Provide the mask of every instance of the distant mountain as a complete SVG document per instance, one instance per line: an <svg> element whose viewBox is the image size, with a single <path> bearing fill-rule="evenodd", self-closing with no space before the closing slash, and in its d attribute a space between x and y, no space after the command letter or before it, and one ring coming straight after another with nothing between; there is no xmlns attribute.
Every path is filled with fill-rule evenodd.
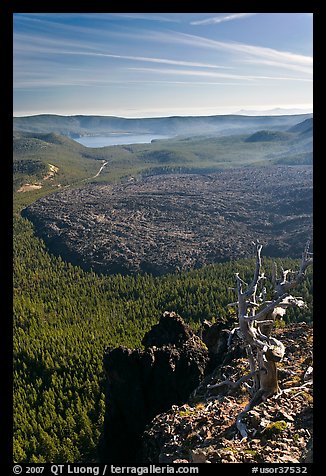
<svg viewBox="0 0 326 476"><path fill-rule="evenodd" d="M255 142L276 141L285 141L289 140L293 138L293 134L286 132L279 131L261 130L251 135L244 141L249 142Z"/></svg>
<svg viewBox="0 0 326 476"><path fill-rule="evenodd" d="M288 129L289 132L293 132L303 134L308 134L313 132L313 118L309 118Z"/></svg>
<svg viewBox="0 0 326 476"><path fill-rule="evenodd" d="M243 109L235 113L240 115L259 116L284 115L290 115L307 114L311 114L311 111L309 109L291 108L272 108L274 109L260 110L247 110Z"/></svg>
<svg viewBox="0 0 326 476"><path fill-rule="evenodd" d="M211 173L226 167L233 167L273 165L313 165L313 146L311 120L301 120L303 116L289 118L281 125L281 130L263 128L267 118L254 118L258 130L245 134L230 134L235 130L230 127L233 117L228 116L221 118L209 118L213 124L214 120L224 121L223 129L229 127L228 133L223 135L219 132L209 132L208 124L202 135L188 132L178 137L162 140L156 140L149 144L140 144L95 148L85 147L66 135L60 135L55 132L31 132L13 131L13 152L15 179L15 187L19 189L24 184L42 180L48 168L53 165L58 168L58 172L51 180L52 186L62 186L71 181L83 180L96 177L99 170L98 160L109 162L110 166L102 170L100 180L109 180L113 177L144 176L173 173ZM180 118L165 118L165 122L176 119L175 126ZM250 129L254 127L252 121L250 126L244 125ZM252 120L246 117L239 120ZM289 128L289 119L293 122ZM288 132L292 129L300 132ZM59 118L65 120L70 118Z"/></svg>
<svg viewBox="0 0 326 476"><path fill-rule="evenodd" d="M38 153L42 150L42 156L46 155L50 152L60 148L60 151L82 152L85 148L77 142L65 136L54 133L36 133L14 132L13 135L13 149L14 155L25 155Z"/></svg>
<svg viewBox="0 0 326 476"><path fill-rule="evenodd" d="M312 117L312 114L302 114L304 115L254 116L228 115L208 116L193 116L183 117L179 116L169 117L132 119L107 116L85 116L81 115L75 116L43 115L20 117L15 117L13 123L14 131L23 131L37 133L48 133L52 132L74 138L87 135L109 135L113 133L140 133L161 134L169 136L186 135L213 135L250 134L262 129L268 129L284 131L307 119Z"/></svg>

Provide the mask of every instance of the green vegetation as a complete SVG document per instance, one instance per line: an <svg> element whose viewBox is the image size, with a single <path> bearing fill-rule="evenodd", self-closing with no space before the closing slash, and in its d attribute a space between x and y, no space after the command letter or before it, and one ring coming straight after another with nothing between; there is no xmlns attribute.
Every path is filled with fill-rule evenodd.
<svg viewBox="0 0 326 476"><path fill-rule="evenodd" d="M58 187L63 187L69 184L78 183L83 179L95 175L99 170L101 163L96 160L91 160L83 155L83 147L76 142L67 138L53 134L39 134L33 135L26 133L14 133L13 150L14 190L16 190L24 184L40 183L47 192L58 190ZM50 165L58 168L57 172L51 177L45 178L50 171Z"/></svg>
<svg viewBox="0 0 326 476"><path fill-rule="evenodd" d="M295 134L288 134L291 138L295 137L295 139L283 141L272 141L246 142L247 135L238 135L223 137L206 137L178 138L166 140L156 140L149 144L137 144L125 146L118 146L106 147L101 149L104 158L109 154L109 164L98 179L107 180L116 169L124 170L126 176L138 173L144 174L167 173L182 172L187 173L214 172L224 168L248 166L265 166L284 163L293 165L312 164L312 152L293 153L293 148L298 146ZM94 151L97 149L88 149Z"/></svg>
<svg viewBox="0 0 326 476"><path fill-rule="evenodd" d="M311 138L292 133L271 132L271 136L280 135L290 139L249 141L247 135L238 135L222 137L202 136L186 137L164 140L156 140L149 144L138 144L97 148L87 148L69 138L54 134L37 134L17 132L14 135L14 191L24 184L38 183L49 192L68 185L76 185L87 180L113 182L132 177L162 173L187 173L214 172L227 167L266 166L275 164L296 165L312 165L312 151ZM51 165L59 168L49 180L44 178ZM95 177L101 166L103 160L108 163L99 176Z"/></svg>
<svg viewBox="0 0 326 476"><path fill-rule="evenodd" d="M181 139L167 142L157 141L151 144L88 149L69 139L52 134L37 134L16 133L14 143L14 279L13 283L14 311L13 325L14 337L14 461L38 463L92 462L96 460L96 449L101 431L105 410L102 358L106 346L140 347L142 337L159 318L164 310L176 311L196 330L202 320L235 319L235 312L225 307L236 297L229 288L234 286L234 276L237 271L245 281L251 278L254 261L249 259L208 266L202 269L155 278L149 275L139 276L106 276L84 271L48 253L43 241L35 236L32 224L20 215L21 209L40 197L66 186L73 186L87 180L107 180L112 181L164 166L170 171L179 167L186 167L190 170L245 165L265 160L267 152L283 146L279 144L245 143L242 137ZM291 309L287 315L287 321L303 320L310 322L312 318L312 271L308 270L306 279L296 291L308 302L308 309ZM16 192L23 184L39 182L42 188L25 192ZM296 269L299 260L286 259L281 261L285 268ZM93 179L102 164L98 160L107 160L109 164L98 178ZM266 275L271 276L272 261L267 258L264 262ZM44 178L49 172L49 164L59 169L51 178Z"/></svg>
<svg viewBox="0 0 326 476"><path fill-rule="evenodd" d="M247 138L244 140L247 142L259 142L280 141L285 141L293 139L295 137L293 133L280 131L262 130L258 131Z"/></svg>
<svg viewBox="0 0 326 476"><path fill-rule="evenodd" d="M203 319L234 319L234 315L225 306L234 299L233 293L228 288L234 285L234 272L239 271L244 278L249 278L253 268L253 260L244 260L209 266L200 270L156 278L149 276L106 276L84 271L49 254L42 241L35 237L31 223L16 212L14 234L14 458L16 462L54 462L93 461L96 457L96 448L103 420L104 408L102 357L105 347L122 345L139 348L143 335L157 321L164 310L173 310L181 314L196 330ZM298 292L309 304L309 310L290 310L289 319L310 319L312 302L312 276L311 271ZM294 269L299 263L294 260L283 260L284 266ZM266 273L271 272L271 261L266 259Z"/></svg>
<svg viewBox="0 0 326 476"><path fill-rule="evenodd" d="M184 417L188 417L192 416L195 412L194 411L189 409L190 410L180 411L179 412L179 416Z"/></svg>
<svg viewBox="0 0 326 476"><path fill-rule="evenodd" d="M282 420L278 420L280 421L273 422L268 425L265 429L264 431L264 435L268 438L279 435L284 432L288 425L286 421Z"/></svg>
<svg viewBox="0 0 326 476"><path fill-rule="evenodd" d="M246 449L245 451L244 449L244 454L248 455L253 456L253 457L257 455L257 450Z"/></svg>
<svg viewBox="0 0 326 476"><path fill-rule="evenodd" d="M53 132L73 137L89 135L105 135L111 133L125 133L142 134L146 133L173 136L177 134L197 135L210 133L215 134L219 133L228 134L231 129L236 133L248 133L262 129L288 130L290 127L294 127L306 120L312 120L311 114L272 116L250 116L234 115L202 116L147 118L130 119L111 116L64 116L43 114L29 117L15 117L13 122L15 131L28 131L36 133Z"/></svg>

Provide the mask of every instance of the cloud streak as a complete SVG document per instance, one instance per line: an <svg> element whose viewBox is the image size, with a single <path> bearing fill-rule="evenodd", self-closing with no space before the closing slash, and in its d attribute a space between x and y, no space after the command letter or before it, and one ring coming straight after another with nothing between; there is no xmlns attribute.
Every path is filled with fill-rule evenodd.
<svg viewBox="0 0 326 476"><path fill-rule="evenodd" d="M313 80L308 78L304 78L281 76L276 76L254 75L245 75L205 71L177 69L148 68L127 68L130 70L141 72L149 72L157 74L183 75L190 76L214 77L221 78L241 80L247 81L262 80L268 80L293 81L299 81L310 82Z"/></svg>
<svg viewBox="0 0 326 476"><path fill-rule="evenodd" d="M190 22L191 25L199 25L218 24L230 21L237 20L253 16L257 14L258 13L235 13L223 16L211 17L206 19L194 21Z"/></svg>
<svg viewBox="0 0 326 476"><path fill-rule="evenodd" d="M80 51L57 51L61 54L80 55L99 57L104 57L116 59L136 61L154 63L165 64L179 66L190 66L202 68L225 69L232 69L231 67L219 65L215 65L207 63L195 62L179 60L175 60L163 58L147 57L142 56L122 55L107 53L86 52Z"/></svg>
<svg viewBox="0 0 326 476"><path fill-rule="evenodd" d="M181 108L187 106L218 104L227 106L234 105L239 109L248 101L258 106L267 99L277 107L285 103L311 102L312 98L312 21L306 14L272 14L267 16L256 13L130 13L71 13L20 13L14 14L14 107L22 110L43 108L49 112L59 108L84 111L107 108L108 114L115 108L143 109L156 107ZM266 30L264 41L257 34ZM296 35L301 41L294 42ZM248 24L254 26L248 30Z"/></svg>
<svg viewBox="0 0 326 476"><path fill-rule="evenodd" d="M210 49L234 55L234 59L239 63L245 63L250 60L256 64L267 65L266 61L273 62L273 66L277 67L286 68L300 72L312 74L313 61L312 57L299 54L287 51L276 50L276 49L243 43L235 42L230 42L214 40L200 36L178 32L158 32L152 31L147 37L157 41L186 45L192 47Z"/></svg>

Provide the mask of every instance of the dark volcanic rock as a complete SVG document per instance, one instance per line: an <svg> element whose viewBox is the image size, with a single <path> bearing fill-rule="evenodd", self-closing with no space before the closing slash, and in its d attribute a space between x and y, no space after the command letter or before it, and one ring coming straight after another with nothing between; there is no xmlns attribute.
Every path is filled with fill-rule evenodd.
<svg viewBox="0 0 326 476"><path fill-rule="evenodd" d="M104 273L149 273L160 275L174 271L200 267L211 263L251 256L251 242L259 238L267 256L277 256L300 257L307 239L311 237L312 219L312 167L268 167L232 169L209 175L163 175L117 185L100 184L62 191L40 199L25 209L23 214L34 223L38 234L43 238L51 251L84 268Z"/></svg>
<svg viewBox="0 0 326 476"><path fill-rule="evenodd" d="M214 368L223 361L225 360L229 350L227 344L229 334L226 326L230 326L230 323L227 324L223 322L217 322L213 324L205 320L203 323L201 333L201 338L207 347L208 348L210 361L207 370L207 372L213 371Z"/></svg>
<svg viewBox="0 0 326 476"><path fill-rule="evenodd" d="M181 319L174 313L164 313L158 325L145 336L143 342L146 347L145 351L128 349L121 347L107 350L104 358L104 366L107 379L107 395L106 412L100 452L100 461L116 464L126 463L137 464L141 457L140 452L141 436L146 426L156 415L169 409L174 404L180 405L186 401L191 393L200 383L204 377L208 361L208 350L202 342ZM159 335L162 330L162 339Z"/></svg>
<svg viewBox="0 0 326 476"><path fill-rule="evenodd" d="M235 424L236 419L250 400L249 392L243 387L227 391L224 386L212 396L212 392L206 385L220 383L227 379L236 381L250 370L247 357L237 358L232 361L232 365L220 365L204 379L186 403L181 406L174 405L169 411L157 415L147 427L142 437L143 451L143 464L174 464L181 460L185 463L268 463L289 464L312 463L313 419L313 383L312 378L307 385L307 370L312 363L313 337L313 329L305 323L296 323L283 328L275 329L275 336L284 343L286 350L283 362L278 364L283 373L279 375L280 386L283 392L278 398L270 398L258 404L245 415L244 420L248 433L248 438L242 438Z"/></svg>
<svg viewBox="0 0 326 476"><path fill-rule="evenodd" d="M181 346L189 340L194 335L190 328L186 326L182 318L174 313L170 313L166 311L161 318L159 323L153 326L151 330L144 336L142 343L145 348L154 347L159 347L170 344L172 345Z"/></svg>

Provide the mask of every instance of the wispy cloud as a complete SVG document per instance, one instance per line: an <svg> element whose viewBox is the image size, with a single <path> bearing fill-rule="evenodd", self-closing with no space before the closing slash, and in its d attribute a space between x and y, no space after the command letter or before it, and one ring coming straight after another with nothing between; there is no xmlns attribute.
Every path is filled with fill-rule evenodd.
<svg viewBox="0 0 326 476"><path fill-rule="evenodd" d="M86 20L86 19L93 20L104 21L135 20L135 21L142 20L167 23L180 23L180 21L174 13L171 17L160 13L155 14L149 13L27 13L15 14L15 18L19 20L32 21L46 21L49 19L55 19L58 21L69 18L70 20L74 18Z"/></svg>
<svg viewBox="0 0 326 476"><path fill-rule="evenodd" d="M309 78L303 78L283 76L276 76L254 75L245 75L204 71L193 70L175 69L149 68L128 68L128 70L143 72L149 72L157 74L172 75L200 76L203 77L212 77L232 79L248 81L263 80L268 80L293 81L299 81L310 82L313 80Z"/></svg>
<svg viewBox="0 0 326 476"><path fill-rule="evenodd" d="M28 33L15 33L14 51L25 51L46 52L46 46L49 53L73 54L86 54L86 52L118 59L132 59L136 61L159 62L167 64L229 69L232 62L243 63L254 63L258 65L285 68L302 73L312 74L313 58L288 51L282 51L271 48L231 41L221 41L187 33L170 30L161 31L147 30L125 30L113 31L101 28L94 29L83 26L62 24L42 19L42 31L38 30L32 34ZM112 50L108 52L102 46L109 43L113 45L113 38L117 39L120 35L123 40L129 38L134 40L135 45L147 40L191 47L218 51L222 53L230 54L227 65L205 63L200 61L189 61L165 58L160 58L156 56L124 55ZM221 20L231 17L250 14L232 14L222 17L214 17L206 20L212 20L216 18ZM51 36L47 33L50 27L54 29ZM67 32L67 36L63 36L62 32ZM41 20L31 18L30 20L39 21Z"/></svg>
<svg viewBox="0 0 326 476"><path fill-rule="evenodd" d="M313 60L311 50L312 38L312 22L303 16L308 14L272 14L267 16L256 13L130 13L14 13L14 88L15 108L36 110L43 108L49 112L57 109L87 111L106 110L109 114L115 109L142 110L153 106L166 108L171 112L189 105L200 108L212 105L215 101L220 105L244 107L246 103L261 105L267 99L274 104L310 102L312 94L312 72ZM268 33L263 40L249 28L248 24L256 25L259 31L267 29ZM292 41L296 35L301 39L297 42Z"/></svg>
<svg viewBox="0 0 326 476"><path fill-rule="evenodd" d="M112 18L116 17L118 18L120 17L125 19L138 20L156 21L161 22L169 22L178 23L181 21L174 16L172 17L168 17L164 15L159 13L155 14L147 13L114 13L109 15ZM105 15L106 14L104 14L100 14L102 15L102 20Z"/></svg>
<svg viewBox="0 0 326 476"><path fill-rule="evenodd" d="M65 56L63 55L80 56L86 56L96 58L110 58L118 60L126 60L136 62L143 62L172 65L177 66L186 66L202 68L219 69L233 69L231 66L221 65L197 61L190 61L166 58L146 56L115 54L117 53L99 51L99 48L103 50L103 45L99 45L95 43L80 41L75 41L65 38L52 38L41 35L30 36L25 34L17 34L15 38L14 51L16 55L20 54L20 62L24 61L27 55L35 53L39 54Z"/></svg>
<svg viewBox="0 0 326 476"><path fill-rule="evenodd" d="M206 19L194 21L190 22L191 25L200 25L217 24L230 21L237 20L249 17L257 14L255 13L234 13L226 15L210 17Z"/></svg>
<svg viewBox="0 0 326 476"><path fill-rule="evenodd" d="M284 68L290 70L301 72L310 75L312 74L312 69L311 67L298 64L292 64L289 62L285 63L279 62L281 61L264 60L260 58L259 59L255 59L251 58L252 59L242 59L243 63L252 64L257 64L280 68Z"/></svg>
<svg viewBox="0 0 326 476"><path fill-rule="evenodd" d="M302 72L302 67L306 67L306 71L312 73L313 59L311 56L307 56L287 51L276 50L276 49L243 43L235 42L229 42L214 40L200 36L178 32L158 32L152 31L148 37L154 40L159 41L185 45L198 48L214 49L222 52L231 53L236 57L237 62L246 62L254 59L257 64L266 64L266 61L273 61L274 65Z"/></svg>
<svg viewBox="0 0 326 476"><path fill-rule="evenodd" d="M61 54L76 55L80 55L98 57L104 57L116 59L135 61L144 62L164 64L179 66L189 66L202 68L225 69L232 69L232 67L225 66L199 62L195 62L179 60L175 60L164 58L146 57L142 56L122 55L107 53L88 52L80 51L60 51L56 51Z"/></svg>

